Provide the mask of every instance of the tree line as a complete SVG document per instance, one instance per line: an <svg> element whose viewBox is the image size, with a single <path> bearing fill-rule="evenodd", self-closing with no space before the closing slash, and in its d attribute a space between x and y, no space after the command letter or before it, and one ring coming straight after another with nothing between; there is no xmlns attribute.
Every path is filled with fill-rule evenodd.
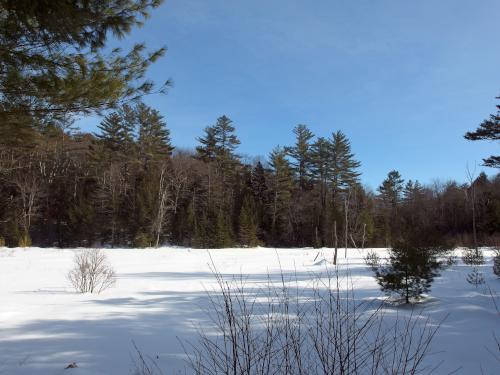
<svg viewBox="0 0 500 375"><path fill-rule="evenodd" d="M483 172L466 183L451 181L424 186L417 181L403 179L398 171L390 171L375 192L361 184L360 163L352 152L349 139L339 130L327 136L315 136L306 125L297 125L293 130L295 141L291 146L273 148L265 160L244 161L238 154L239 141L233 121L222 115L197 138L198 146L193 150L175 150L166 123L159 111L140 103L124 105L105 116L95 134L76 132L57 125L47 126L33 134L30 144L23 147L0 141L0 241L9 246L128 246L147 247L168 244L206 248L248 246L299 247L344 247L391 246L400 240L409 227L424 227L457 245L474 246L498 243L500 230L500 174L489 179Z"/></svg>
<svg viewBox="0 0 500 375"><path fill-rule="evenodd" d="M245 161L238 154L239 141L233 122L224 115L199 136L196 150L176 150L171 143L169 130L159 112L142 103L142 97L155 93L164 93L170 84L169 79L159 85L144 78L149 66L164 54L165 48L149 51L143 43L136 44L127 51L109 46L109 37L123 38L142 23L163 2L159 0L97 0L44 2L0 0L0 244L52 246L155 246L165 243L198 247L254 246L319 246L339 247L391 246L406 236L409 228L418 226L454 243L469 246L497 243L500 224L499 176L470 175L466 184L452 181L424 186L392 170L374 192L361 184L360 163L352 152L349 139L340 131L317 137L304 125L295 126L295 144L274 148L265 160ZM498 111L465 137L470 140L500 140L500 118ZM70 127L78 116L105 115L96 134L76 132ZM499 157L493 155L484 160L485 166L498 167Z"/></svg>

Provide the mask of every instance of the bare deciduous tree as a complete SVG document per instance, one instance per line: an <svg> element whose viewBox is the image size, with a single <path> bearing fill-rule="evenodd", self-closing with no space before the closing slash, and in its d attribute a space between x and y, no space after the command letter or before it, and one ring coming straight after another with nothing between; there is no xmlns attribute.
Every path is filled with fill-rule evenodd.
<svg viewBox="0 0 500 375"><path fill-rule="evenodd" d="M155 235L155 247L158 247L160 242L160 238L166 218L167 211L171 207L170 188L168 181L168 176L169 172L166 167L163 167L160 173L158 189L157 206L156 216L153 221L153 231Z"/></svg>
<svg viewBox="0 0 500 375"><path fill-rule="evenodd" d="M119 163L112 163L107 170L105 170L98 180L99 184L100 210L104 214L110 218L111 240L111 245L113 248L116 243L116 234L117 230L120 206L126 189L126 180L123 174Z"/></svg>
<svg viewBox="0 0 500 375"><path fill-rule="evenodd" d="M472 212L472 223L473 235L474 247L477 253L478 251L477 233L476 222L476 196L475 173L475 168L472 172L467 165L466 171L467 179L470 185L469 190L465 191L467 197L470 201Z"/></svg>
<svg viewBox="0 0 500 375"><path fill-rule="evenodd" d="M33 217L35 216L37 208L38 198L41 191L41 181L39 171L36 166L34 160L33 162L30 157L24 164L20 164L21 168L14 170L11 179L12 184L16 187L19 193L19 220L22 230L22 236L19 242L19 246L30 246L31 242L30 235L29 235Z"/></svg>

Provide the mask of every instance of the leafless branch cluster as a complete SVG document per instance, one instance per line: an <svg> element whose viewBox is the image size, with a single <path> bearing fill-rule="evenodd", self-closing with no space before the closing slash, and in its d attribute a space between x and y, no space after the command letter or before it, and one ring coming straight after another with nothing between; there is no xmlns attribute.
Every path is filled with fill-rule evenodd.
<svg viewBox="0 0 500 375"><path fill-rule="evenodd" d="M135 352L134 359L135 369L132 375L164 375L160 368L155 359L146 355L145 356L141 350L137 346L133 341L133 347Z"/></svg>
<svg viewBox="0 0 500 375"><path fill-rule="evenodd" d="M75 256L74 263L74 267L68 274L68 279L76 290L82 293L100 293L104 290L111 287L115 284L116 280L115 272L111 266L110 266L107 258L103 251L99 249L89 249L83 251Z"/></svg>
<svg viewBox="0 0 500 375"><path fill-rule="evenodd" d="M337 271L315 276L307 287L300 287L298 275L288 280L282 273L280 282L272 281L270 276L264 288L250 288L243 277L227 280L215 270L218 286L217 291L209 293L211 303L208 311L213 325L199 330L199 342L183 343L190 369L197 375L208 375L223 374L244 375L284 374L288 375L345 374L430 374L435 370L423 361L429 353L431 343L440 326L440 322L434 324L420 313L412 312L407 317L390 316L384 305L355 301L352 286L343 290L344 281L349 282L349 277L341 280Z"/></svg>

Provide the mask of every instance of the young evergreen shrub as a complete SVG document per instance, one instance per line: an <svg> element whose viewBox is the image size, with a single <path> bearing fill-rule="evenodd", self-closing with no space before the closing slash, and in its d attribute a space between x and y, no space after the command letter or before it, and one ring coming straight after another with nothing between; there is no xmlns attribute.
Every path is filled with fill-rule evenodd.
<svg viewBox="0 0 500 375"><path fill-rule="evenodd" d="M470 284L475 286L476 288L480 285L485 284L485 278L483 273L479 271L478 267L474 266L471 272L468 273L466 277L466 281Z"/></svg>
<svg viewBox="0 0 500 375"><path fill-rule="evenodd" d="M420 300L424 294L429 292L435 277L439 276L439 271L444 267L444 263L437 258L441 255L441 249L437 248L421 246L416 246L409 243L400 242L390 250L390 255L388 263L380 266L375 269L376 279L382 290L388 294L397 294L407 303Z"/></svg>
<svg viewBox="0 0 500 375"><path fill-rule="evenodd" d="M483 251L479 249L468 248L466 249L465 249L462 255L462 261L466 264L472 266L479 266L484 264L484 258Z"/></svg>
<svg viewBox="0 0 500 375"><path fill-rule="evenodd" d="M466 281L470 284L475 286L476 288L480 285L485 284L484 273L480 272L479 267L485 263L483 251L479 249L468 248L463 252L462 256L462 260L466 265L472 266L472 270L468 273L466 277Z"/></svg>

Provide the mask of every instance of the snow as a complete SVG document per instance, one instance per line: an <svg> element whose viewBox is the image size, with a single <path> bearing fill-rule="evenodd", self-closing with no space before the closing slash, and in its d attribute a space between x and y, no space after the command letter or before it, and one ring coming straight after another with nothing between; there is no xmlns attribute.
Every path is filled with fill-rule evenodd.
<svg viewBox="0 0 500 375"><path fill-rule="evenodd" d="M120 375L133 373L134 343L146 354L156 359L165 374L185 373L184 353L179 340L196 340L196 328L207 322L206 310L209 306L206 291L215 288L215 281L209 266L212 260L220 273L226 276L243 273L250 284L266 281L268 274L295 273L304 281L328 267L332 256L332 249L228 249L208 250L176 248L144 249L110 249L104 250L117 274L116 286L97 295L75 293L67 278L75 253L82 249L0 248L0 374L93 374ZM434 323L449 314L433 343L436 359L444 362L435 373L446 374L458 368L457 374L497 374L500 363L489 351L495 351L494 333L500 338L500 320L488 288L495 295L500 295L500 281L492 272L492 252L485 251L486 262L481 271L485 274L486 284L477 288L466 282L466 274L472 269L460 262L445 270L434 282L431 294L423 305ZM340 268L349 267L357 300L383 297L369 269L363 262L364 251L349 248L346 260L343 249L339 251ZM78 368L65 370L66 365L76 361ZM375 249L381 257L386 255L385 249Z"/></svg>

